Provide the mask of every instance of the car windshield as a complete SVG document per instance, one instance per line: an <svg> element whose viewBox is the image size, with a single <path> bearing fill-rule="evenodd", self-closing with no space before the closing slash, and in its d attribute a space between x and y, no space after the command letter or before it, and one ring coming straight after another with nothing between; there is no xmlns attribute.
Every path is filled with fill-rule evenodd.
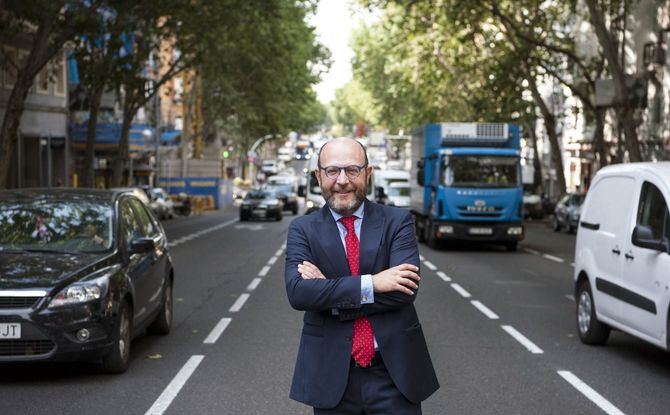
<svg viewBox="0 0 670 415"><path fill-rule="evenodd" d="M247 194L245 198L247 200L259 200L267 198L271 196L270 192L260 191L252 191L248 193Z"/></svg>
<svg viewBox="0 0 670 415"><path fill-rule="evenodd" d="M578 206L581 206L584 201L585 197L585 194L577 194L573 195L573 203Z"/></svg>
<svg viewBox="0 0 670 415"><path fill-rule="evenodd" d="M268 189L268 191L275 192L283 193L288 195L289 194L293 192L293 187L289 184L272 184Z"/></svg>
<svg viewBox="0 0 670 415"><path fill-rule="evenodd" d="M443 183L448 186L457 187L500 188L516 187L519 185L518 160L516 157L503 156L469 156L457 156L445 157L442 164L442 173Z"/></svg>
<svg viewBox="0 0 670 415"><path fill-rule="evenodd" d="M389 187L388 190L388 196L396 197L398 196L402 196L406 197L410 196L410 188L408 187Z"/></svg>
<svg viewBox="0 0 670 415"><path fill-rule="evenodd" d="M42 198L30 200L0 200L0 251L27 251L91 253L99 253L111 249L113 238L113 209L111 204L89 200L50 200Z"/></svg>

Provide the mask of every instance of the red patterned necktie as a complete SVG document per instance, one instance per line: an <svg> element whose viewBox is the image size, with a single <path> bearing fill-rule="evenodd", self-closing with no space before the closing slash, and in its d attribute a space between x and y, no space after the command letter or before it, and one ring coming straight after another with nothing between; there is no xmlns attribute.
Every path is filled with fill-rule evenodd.
<svg viewBox="0 0 670 415"><path fill-rule="evenodd" d="M352 356L358 364L365 367L369 365L374 355L374 345L373 330L367 316L357 318L354 322L352 352ZM346 253L350 270L353 276L359 276L359 241L356 235L354 226L355 216L342 217L340 221L345 227L347 232L345 237Z"/></svg>

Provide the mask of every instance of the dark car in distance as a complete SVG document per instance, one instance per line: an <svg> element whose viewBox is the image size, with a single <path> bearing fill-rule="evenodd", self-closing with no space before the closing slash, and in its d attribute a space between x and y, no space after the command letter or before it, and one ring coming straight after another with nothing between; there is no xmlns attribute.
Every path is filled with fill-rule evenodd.
<svg viewBox="0 0 670 415"><path fill-rule="evenodd" d="M566 195L558 201L555 207L553 227L554 231L560 231L563 227L570 233L574 232L578 227L580 218L581 208L586 196L586 193L572 193Z"/></svg>
<svg viewBox="0 0 670 415"><path fill-rule="evenodd" d="M267 190L275 193L277 197L282 201L284 211L285 210L290 210L294 216L298 213L299 207L298 198L296 193L295 193L291 184L278 183L265 186Z"/></svg>
<svg viewBox="0 0 670 415"><path fill-rule="evenodd" d="M122 190L60 189L28 189L0 191L0 362L92 360L100 361L104 370L110 373L123 373L128 367L132 338L147 329L155 334L168 334L172 324L172 291L174 275L164 230L150 211L132 192Z"/></svg>
<svg viewBox="0 0 670 415"><path fill-rule="evenodd" d="M240 206L240 221L246 221L254 218L267 219L273 218L278 221L282 220L283 203L282 202L274 191L259 189L252 189L245 196Z"/></svg>

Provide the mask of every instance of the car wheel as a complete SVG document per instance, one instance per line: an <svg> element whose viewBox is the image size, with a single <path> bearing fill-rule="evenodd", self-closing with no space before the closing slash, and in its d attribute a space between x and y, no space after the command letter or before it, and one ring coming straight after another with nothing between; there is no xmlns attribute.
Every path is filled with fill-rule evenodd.
<svg viewBox="0 0 670 415"><path fill-rule="evenodd" d="M607 342L610 332L610 327L598 321L596 315L595 305L590 287L588 281L583 281L579 287L577 295L577 305L576 309L577 327L580 339L583 343L593 345L601 345Z"/></svg>
<svg viewBox="0 0 670 415"><path fill-rule="evenodd" d="M118 374L126 371L128 367L130 353L130 349L132 337L132 311L128 302L124 301L120 307L118 321L116 325L116 331L114 335L114 339L113 346L110 352L102 358L102 367L105 372Z"/></svg>
<svg viewBox="0 0 670 415"><path fill-rule="evenodd" d="M172 281L168 280L163 291L163 298L159 314L147 329L149 333L153 334L164 335L168 334L171 330L173 313L173 292Z"/></svg>
<svg viewBox="0 0 670 415"><path fill-rule="evenodd" d="M297 215L298 213L298 208L296 205L294 208L293 206L292 213L293 215Z"/></svg>
<svg viewBox="0 0 670 415"><path fill-rule="evenodd" d="M517 251L518 245L518 241L510 241L512 242L507 242L505 243L505 247L507 251L512 252Z"/></svg>
<svg viewBox="0 0 670 415"><path fill-rule="evenodd" d="M426 232L425 238L427 242L427 244L431 249L435 250L439 248L439 241L436 236L435 233L435 229L432 223L433 222L428 222L428 223L425 228Z"/></svg>
<svg viewBox="0 0 670 415"><path fill-rule="evenodd" d="M557 232L560 231L561 227L560 223L559 222L557 217L555 216L554 215L553 226L553 230Z"/></svg>
<svg viewBox="0 0 670 415"><path fill-rule="evenodd" d="M248 217L246 215L240 214L239 220L242 222L243 221L247 221L248 219Z"/></svg>
<svg viewBox="0 0 670 415"><path fill-rule="evenodd" d="M415 231L416 237L419 242L424 243L426 242L425 235L425 234L422 227L419 227L419 222L421 219L416 216L414 217L415 225ZM424 221L424 225L425 227L425 223Z"/></svg>
<svg viewBox="0 0 670 415"><path fill-rule="evenodd" d="M280 211L276 216L276 221L281 221L283 217L282 213Z"/></svg>

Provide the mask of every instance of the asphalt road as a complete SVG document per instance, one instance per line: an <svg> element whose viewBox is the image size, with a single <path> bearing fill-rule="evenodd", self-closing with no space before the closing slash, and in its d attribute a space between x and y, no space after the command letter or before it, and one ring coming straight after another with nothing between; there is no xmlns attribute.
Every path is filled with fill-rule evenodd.
<svg viewBox="0 0 670 415"><path fill-rule="evenodd" d="M175 267L175 330L166 337L142 335L133 342L130 370L122 375L100 374L93 363L61 363L0 366L0 414L146 414L310 414L312 409L287 399L299 338L302 314L289 308L283 283L284 243L291 214L280 221L238 223L235 209L172 220L165 223ZM670 354L616 331L605 347L582 346L575 332L572 286L574 235L554 233L545 223L529 223L527 237L515 254L491 245L432 250L422 244L422 283L416 304L442 388L423 404L425 414L668 414L670 405Z"/></svg>

